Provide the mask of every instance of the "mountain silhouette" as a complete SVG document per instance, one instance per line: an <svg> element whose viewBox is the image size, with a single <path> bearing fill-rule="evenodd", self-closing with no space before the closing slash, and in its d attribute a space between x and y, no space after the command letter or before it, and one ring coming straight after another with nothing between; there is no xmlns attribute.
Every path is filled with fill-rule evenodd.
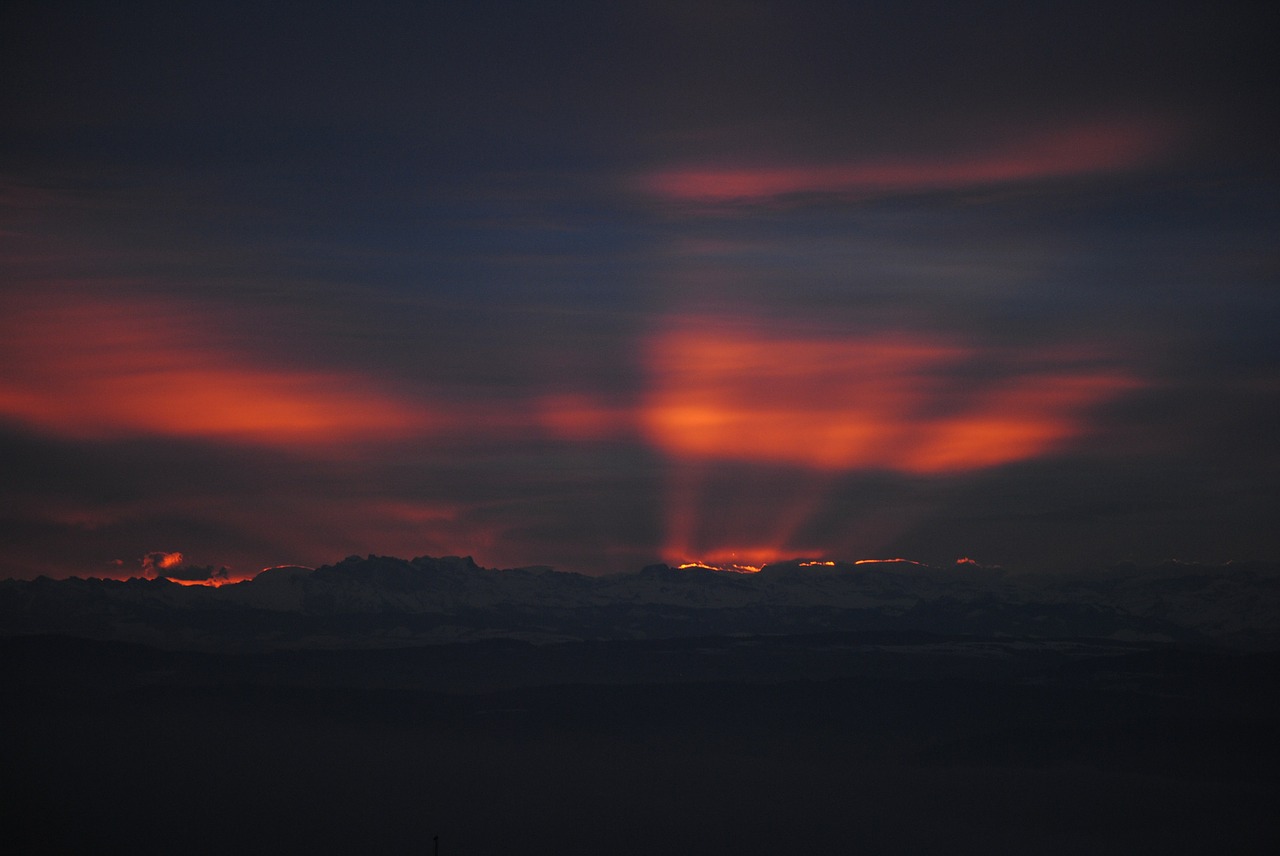
<svg viewBox="0 0 1280 856"><path fill-rule="evenodd" d="M751 574L696 567L652 565L634 573L597 577L558 572L542 566L508 569L481 568L471 557L418 557L410 559L370 555L316 568L285 567L266 570L253 579L220 587L184 586L165 580L46 579L0 581L0 617L6 634L58 633L187 647L386 647L501 637L534 641L573 639L653 639L729 633L806 633L826 631L896 631L1048 639L1087 638L1259 650L1280 648L1280 565L1259 563L1212 566L1171 563L1149 568L1119 567L1087 574L1044 576L969 565L938 567L902 561L848 563L780 562Z"/></svg>

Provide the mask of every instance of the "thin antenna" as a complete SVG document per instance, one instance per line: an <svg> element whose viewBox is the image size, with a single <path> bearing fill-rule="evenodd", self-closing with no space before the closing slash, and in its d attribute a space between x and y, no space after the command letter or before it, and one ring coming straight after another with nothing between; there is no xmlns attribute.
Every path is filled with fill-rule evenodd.
<svg viewBox="0 0 1280 856"><path fill-rule="evenodd" d="M439 856L439 836L434 834L433 839L433 856Z"/></svg>

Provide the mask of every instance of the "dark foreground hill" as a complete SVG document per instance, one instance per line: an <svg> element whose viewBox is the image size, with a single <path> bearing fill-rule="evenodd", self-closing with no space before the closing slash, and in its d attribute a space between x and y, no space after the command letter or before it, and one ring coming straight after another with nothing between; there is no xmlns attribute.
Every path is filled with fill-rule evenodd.
<svg viewBox="0 0 1280 856"><path fill-rule="evenodd" d="M7 851L30 853L127 852L141 854L427 853L436 834L443 854L874 854L1271 854L1280 842L1275 812L1280 692L1276 566L1169 566L1048 579L974 567L932 568L906 563L774 566L754 575L659 566L619 577L590 578L538 569L486 570L465 559L369 557L318 569L283 569L214 590L163 581L42 580L0 583L0 791Z"/></svg>
<svg viewBox="0 0 1280 856"><path fill-rule="evenodd" d="M21 853L425 853L439 834L442 853L650 854L899 853L1009 854L1274 852L1280 654L1185 650L1127 642L1018 640L916 633L825 632L820 634L532 643L498 640L397 649L207 653L62 637L30 636L0 639L0 753L8 846Z"/></svg>

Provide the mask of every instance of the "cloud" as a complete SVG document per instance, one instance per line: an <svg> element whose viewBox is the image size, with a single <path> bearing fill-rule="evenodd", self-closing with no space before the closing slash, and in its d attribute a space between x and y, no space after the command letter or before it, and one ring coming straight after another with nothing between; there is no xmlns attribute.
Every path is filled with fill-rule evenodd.
<svg viewBox="0 0 1280 856"><path fill-rule="evenodd" d="M642 389L628 402L579 394L551 394L541 401L544 429L566 442L638 442L662 461L662 555L670 560L756 565L794 555L822 555L849 539L857 549L885 546L909 527L929 502L882 492L851 519L838 494L851 477L871 485L946 483L1013 465L1067 454L1086 438L1107 429L1102 408L1147 385L1118 355L1098 346L1048 343L1005 346L971 337L905 330L832 332L831 328L784 327L751 317L691 314L667 316L643 341L640 351Z"/></svg>
<svg viewBox="0 0 1280 856"><path fill-rule="evenodd" d="M87 439L145 436L208 438L275 445L318 444L352 440L389 439L431 430L439 424L424 404L382 389L373 379L352 372L308 370L262 364L212 321L207 308L157 298L105 299L76 295L4 301L0 332L7 373L0 382L0 417L67 437Z"/></svg>
<svg viewBox="0 0 1280 856"><path fill-rule="evenodd" d="M140 563L145 577L152 578L164 578L179 582L221 583L231 581L230 570L226 567L209 565L203 566L186 563L182 552L172 552L154 551L144 555Z"/></svg>
<svg viewBox="0 0 1280 856"><path fill-rule="evenodd" d="M145 575L150 577L163 576L169 569L181 567L185 556L180 552L174 552L170 553L158 551L145 554L140 562Z"/></svg>
<svg viewBox="0 0 1280 856"><path fill-rule="evenodd" d="M641 183L646 192L670 201L696 203L762 203L797 195L856 196L960 189L988 185L1121 171L1145 166L1162 156L1170 147L1171 135L1165 125L1154 121L1126 120L1071 124L963 153L872 158L816 163L783 160L746 165L699 164L660 169L645 177Z"/></svg>
<svg viewBox="0 0 1280 856"><path fill-rule="evenodd" d="M537 398L534 407L540 426L552 436L573 440L597 440L631 434L637 424L634 409L626 405L608 405L584 394L566 393L552 393Z"/></svg>
<svg viewBox="0 0 1280 856"><path fill-rule="evenodd" d="M1140 384L1119 368L1071 359L1047 350L1003 354L992 348L920 335L884 333L843 337L798 336L749 327L735 329L713 321L684 319L653 337L646 352L651 385L641 415L646 437L673 458L747 461L832 471L879 470L919 475L943 474L983 469L1049 454L1088 429L1088 410Z"/></svg>

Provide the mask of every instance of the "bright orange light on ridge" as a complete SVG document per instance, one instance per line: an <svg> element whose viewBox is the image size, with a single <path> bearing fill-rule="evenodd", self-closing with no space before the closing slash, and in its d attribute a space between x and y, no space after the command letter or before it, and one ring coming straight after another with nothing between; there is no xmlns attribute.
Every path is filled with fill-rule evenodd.
<svg viewBox="0 0 1280 856"><path fill-rule="evenodd" d="M778 550L767 547L757 547L732 550L693 551L688 549L669 551L669 555L696 555L700 558L690 558L681 560L675 567L679 568L699 568L744 573L755 573L760 571L765 565L785 559L786 555Z"/></svg>
<svg viewBox="0 0 1280 856"><path fill-rule="evenodd" d="M699 561L685 562L675 566L681 570L693 568L738 573L756 573L760 571L763 566L759 566L740 564L715 564Z"/></svg>
<svg viewBox="0 0 1280 856"><path fill-rule="evenodd" d="M226 577L216 577L200 580L188 580L165 577L168 581L187 587L198 587L215 588L244 581L251 577L238 577L234 578Z"/></svg>

